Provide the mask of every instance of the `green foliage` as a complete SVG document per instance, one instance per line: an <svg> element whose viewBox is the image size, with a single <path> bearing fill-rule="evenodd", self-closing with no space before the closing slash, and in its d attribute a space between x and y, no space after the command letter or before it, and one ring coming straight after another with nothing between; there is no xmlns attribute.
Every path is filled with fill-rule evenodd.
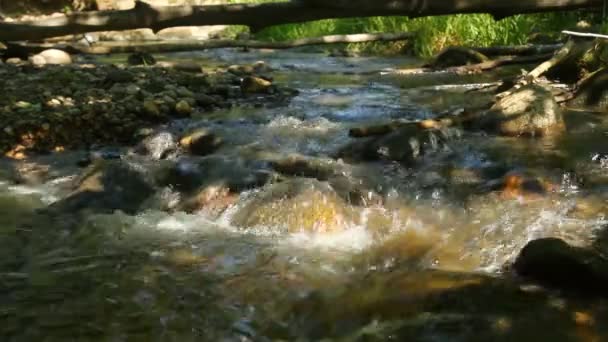
<svg viewBox="0 0 608 342"><path fill-rule="evenodd" d="M417 18L397 17L376 17L323 20L299 24L290 24L271 27L264 30L256 35L257 39L276 41L288 40L332 34L338 34L411 31L417 33L416 38L407 44L402 42L394 43L375 43L353 44L346 46L348 50L358 52L389 53L399 52L405 50L419 56L428 57L448 46L454 45L469 46L483 46L521 44L526 42L531 33L538 32L558 32L564 28L573 27L584 15L577 11L559 13L524 15L518 15L495 21L491 15L481 14L466 14ZM242 32L244 28L231 28L231 33ZM248 0L247 2L268 2L273 0ZM230 2L244 2L233 0Z"/></svg>
<svg viewBox="0 0 608 342"><path fill-rule="evenodd" d="M530 34L534 32L553 32L575 24L578 19L577 15L573 13L555 14L517 15L496 22L490 15L481 14L441 16L410 19L406 17L380 17L328 20L299 24L293 24L271 27L261 32L256 36L260 39L267 39L276 41L317 36L328 34L342 34L366 32L393 32L404 31L417 32L416 38L408 46L414 54L421 56L430 56L450 45L475 46L482 46L520 44L525 43ZM394 51L397 43L389 44L371 43L367 44L353 44L347 47L352 50L359 50L377 52L384 50ZM402 42L398 48L404 47Z"/></svg>

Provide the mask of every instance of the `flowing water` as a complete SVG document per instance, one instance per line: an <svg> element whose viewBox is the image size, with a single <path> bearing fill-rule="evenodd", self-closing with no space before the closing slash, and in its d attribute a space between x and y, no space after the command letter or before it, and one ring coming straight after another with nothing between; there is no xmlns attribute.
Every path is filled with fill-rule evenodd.
<svg viewBox="0 0 608 342"><path fill-rule="evenodd" d="M353 163L346 160L332 161L346 179L370 190L366 206L337 201L328 190L306 192L273 206L251 206L268 188L244 191L230 208L219 215L160 210L159 204L174 195L171 189L164 189L136 213L101 213L91 210L51 217L40 214L40 210L67 197L70 182L82 171L75 166L81 152L66 152L17 163L3 160L0 184L0 332L1 341L375 341L396 340L419 341L601 341L608 338L608 306L602 301L587 301L520 285L506 266L530 239L555 235L573 244L606 251L605 238L608 161L604 156L608 126L604 117L577 111L567 112L568 134L554 139L499 138L476 133L456 132L448 143L410 167L390 161ZM232 158L262 154L297 154L328 159L350 141L348 128L395 119L422 119L488 99L469 91L470 85L494 81L502 75L456 77L448 75L389 76L371 72L415 63L403 58L331 58L313 54L217 51L195 56L200 59L230 63L264 60L274 68L276 82L301 90L288 106L231 109L173 123L179 127L206 126L227 139L225 144L216 154ZM506 172L520 171L552 184L552 191L542 196L505 196L498 185ZM327 220L333 228L324 233L296 229L298 224L306 225L309 211L313 221ZM30 174L27 169L42 170L44 177L14 183L15 174ZM124 154L125 161L146 170L150 162ZM272 216L269 220L250 221L242 216ZM171 59L192 58L191 54L175 54ZM376 204L372 192L383 198Z"/></svg>

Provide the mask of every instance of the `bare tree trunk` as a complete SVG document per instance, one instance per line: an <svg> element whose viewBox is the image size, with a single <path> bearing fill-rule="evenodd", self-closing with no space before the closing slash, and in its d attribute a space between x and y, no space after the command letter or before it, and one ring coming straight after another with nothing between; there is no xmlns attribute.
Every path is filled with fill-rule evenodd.
<svg viewBox="0 0 608 342"><path fill-rule="evenodd" d="M311 38L306 38L288 41L273 42L250 40L229 40L223 39L199 41L175 42L171 41L153 42L100 42L90 46L82 44L52 44L18 43L6 45L10 48L26 49L32 53L36 53L46 49L58 49L73 53L100 54L142 52L152 53L167 52L192 51L219 48L246 48L269 49L286 49L314 45L346 43L358 43L378 41L385 41L383 42L406 40L414 36L408 32L402 33L367 34L333 35Z"/></svg>
<svg viewBox="0 0 608 342"><path fill-rule="evenodd" d="M414 17L464 13L489 13L499 18L521 13L526 13L596 7L600 8L605 0L520 0L516 2L487 0L376 0L339 1L302 0L291 2L197 6L152 6L138 0L134 9L119 11L104 11L79 13L46 19L35 22L12 23L0 22L0 41L40 40L44 38L98 31L110 31L149 28L158 31L165 28L179 26L230 25L247 25L254 31L274 25L333 18L338 18L400 15Z"/></svg>

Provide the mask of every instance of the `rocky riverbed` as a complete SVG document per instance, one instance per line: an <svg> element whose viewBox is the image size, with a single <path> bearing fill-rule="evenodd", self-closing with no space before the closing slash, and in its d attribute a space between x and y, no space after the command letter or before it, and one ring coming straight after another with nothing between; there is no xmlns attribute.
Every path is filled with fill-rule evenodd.
<svg viewBox="0 0 608 342"><path fill-rule="evenodd" d="M10 123L1 140L8 156L0 160L0 289L1 336L7 341L190 340L236 341L321 340L383 341L391 339L425 341L551 340L558 341L604 340L608 311L601 283L605 281L607 156L603 150L608 123L603 116L556 105L544 85L527 86L490 106L495 91L484 84L520 70L503 70L496 74L454 77L443 73L387 77L371 71L417 63L404 58L337 58L311 54L263 51L248 53L226 50L185 55L157 56L161 66L126 66L126 55L63 66L2 65L8 81L1 118ZM168 65L192 66L192 60L203 70L183 71ZM472 117L464 108L487 108Z"/></svg>
<svg viewBox="0 0 608 342"><path fill-rule="evenodd" d="M130 67L84 62L72 64L69 57L57 58L49 63L31 57L31 63L13 60L0 66L0 73L4 81L0 87L3 94L0 104L0 119L3 123L3 133L0 139L0 150L10 157L23 157L29 152L47 152L78 148L87 148L93 145L132 144L146 135L146 130L173 119L188 118L217 109L238 106L263 106L286 101L294 94L293 90L283 89L260 77L269 71L263 63L251 66L246 65L205 71L198 64Z"/></svg>

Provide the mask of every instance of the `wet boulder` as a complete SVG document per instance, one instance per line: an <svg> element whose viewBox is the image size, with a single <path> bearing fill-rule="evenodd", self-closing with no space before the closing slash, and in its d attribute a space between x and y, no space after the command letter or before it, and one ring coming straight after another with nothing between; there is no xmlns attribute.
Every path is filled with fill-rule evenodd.
<svg viewBox="0 0 608 342"><path fill-rule="evenodd" d="M223 139L215 134L209 130L204 128L200 128L189 133L185 135L181 138L179 142L181 147L184 148L192 154L196 155L203 156L210 154L216 151L223 143Z"/></svg>
<svg viewBox="0 0 608 342"><path fill-rule="evenodd" d="M273 92L274 88L272 82L263 78L252 76L248 76L243 78L240 85L241 91L245 94L268 94Z"/></svg>
<svg viewBox="0 0 608 342"><path fill-rule="evenodd" d="M555 100L550 90L542 86L533 84L524 86L505 96L497 100L495 104L487 111L472 121L473 127L508 136L540 136L563 131L565 127L561 109Z"/></svg>
<svg viewBox="0 0 608 342"><path fill-rule="evenodd" d="M476 64L488 61L489 58L481 53L469 48L461 47L449 47L438 54L433 61L430 66L437 69L445 68L449 67L467 65L472 64Z"/></svg>
<svg viewBox="0 0 608 342"><path fill-rule="evenodd" d="M188 196L178 205L177 210L188 212L203 212L212 216L218 216L228 208L236 203L239 197L239 195L232 191L226 183L219 182L214 184L208 184L201 187Z"/></svg>
<svg viewBox="0 0 608 342"><path fill-rule="evenodd" d="M408 163L413 163L421 157L428 153L446 148L446 144L451 138L452 132L448 129L428 129L422 128L417 125L406 125L396 130L380 137L360 139L342 148L338 153L338 157L342 158L358 160L390 160Z"/></svg>
<svg viewBox="0 0 608 342"><path fill-rule="evenodd" d="M92 212L110 213L116 210L121 210L130 214L135 214L146 200L154 194L154 186L141 171L120 160L98 160L87 168L83 172L76 182L74 189L68 197L49 206L50 212L67 213L73 213L85 210Z"/></svg>
<svg viewBox="0 0 608 342"><path fill-rule="evenodd" d="M314 178L318 180L324 181L333 176L340 175L342 172L342 167L332 159L326 158L317 158L309 157L297 154L294 154L283 157L284 156L279 156L268 158L267 160L272 168L279 173L291 176Z"/></svg>
<svg viewBox="0 0 608 342"><path fill-rule="evenodd" d="M560 239L552 238L543 238L531 241L522 249L513 266L517 274L546 286L569 291L579 292L583 294L599 294L604 295L608 294L608 262L597 252L584 248L572 246Z"/></svg>
<svg viewBox="0 0 608 342"><path fill-rule="evenodd" d="M574 98L569 103L571 106L582 107L594 110L604 111L608 106L608 69L602 68L583 79L579 84Z"/></svg>
<svg viewBox="0 0 608 342"><path fill-rule="evenodd" d="M283 230L287 232L314 232L319 233L341 231L348 225L351 208L337 195L328 183L312 179L295 178L285 182L274 184L267 187L257 194L242 208L233 216L233 223L244 228L263 227L271 227Z"/></svg>
<svg viewBox="0 0 608 342"><path fill-rule="evenodd" d="M183 193L190 194L196 193L208 186L225 186L233 193L238 193L245 190L262 186L268 182L272 177L272 173L255 165L253 165L242 159L211 155L203 158L184 158L174 163L168 164L160 170L157 176L158 182L161 186L171 186Z"/></svg>

